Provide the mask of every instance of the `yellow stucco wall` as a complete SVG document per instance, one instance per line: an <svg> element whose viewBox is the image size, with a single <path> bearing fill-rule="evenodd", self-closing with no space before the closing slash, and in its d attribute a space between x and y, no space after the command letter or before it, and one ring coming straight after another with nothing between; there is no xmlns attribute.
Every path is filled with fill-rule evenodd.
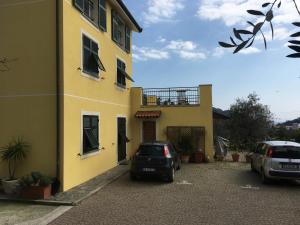
<svg viewBox="0 0 300 225"><path fill-rule="evenodd" d="M67 190L72 187L90 179L117 165L117 116L126 117L129 125L130 101L130 92L131 82L127 80L127 89L122 89L116 86L117 68L117 57L126 62L126 71L130 76L132 73L132 61L131 54L127 54L124 50L120 49L111 39L111 6L107 4L107 32L102 32L96 28L81 15L79 11L74 8L70 1L65 0L63 3L63 26L64 30L63 41L63 56L64 66L63 71L64 83L63 87L64 91L63 134L64 138L63 149L63 190ZM99 125L100 151L96 154L85 158L78 155L81 151L82 143L81 144L82 130L81 125L82 115L85 113L99 113ZM96 80L78 70L81 66L81 47L82 33L88 36L98 43L99 49L99 56L107 72L100 71L100 79ZM127 136L130 138L130 130L127 124ZM130 143L127 143L127 149L130 149Z"/></svg>
<svg viewBox="0 0 300 225"><path fill-rule="evenodd" d="M39 171L50 175L55 176L56 156L56 88L55 84L56 76L56 58L55 37L56 33L55 26L55 1L51 0L38 1L20 0L0 0L0 59L7 58L14 61L8 62L9 71L0 72L0 146L7 144L14 137L22 137L31 144L31 149L26 160L18 165L17 170L17 177L33 171ZM4 177L8 176L7 167L6 163L0 162L0 177Z"/></svg>
<svg viewBox="0 0 300 225"><path fill-rule="evenodd" d="M141 106L142 92L142 88L132 88L131 97L131 122L132 136L135 138L132 142L132 152L130 152L131 156L135 152L139 145L142 141L142 119L134 118L135 113L139 110L143 111L160 110L161 114L160 118L156 119L157 139L162 141L167 139L166 134L166 130L167 126L200 126L205 127L205 151L211 160L213 156L213 129L212 106L212 85L200 85L200 105L190 106Z"/></svg>

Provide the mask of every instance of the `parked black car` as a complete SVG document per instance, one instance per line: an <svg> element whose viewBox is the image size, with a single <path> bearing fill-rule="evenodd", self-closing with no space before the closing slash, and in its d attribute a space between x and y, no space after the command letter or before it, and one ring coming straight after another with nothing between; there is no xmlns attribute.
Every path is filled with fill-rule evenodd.
<svg viewBox="0 0 300 225"><path fill-rule="evenodd" d="M156 175L163 178L169 182L173 182L174 180L175 170L180 169L181 163L179 154L171 143L167 142L153 142L151 143L142 143L139 147L138 151L132 159L130 174L131 178L134 179L141 177L145 175Z"/></svg>

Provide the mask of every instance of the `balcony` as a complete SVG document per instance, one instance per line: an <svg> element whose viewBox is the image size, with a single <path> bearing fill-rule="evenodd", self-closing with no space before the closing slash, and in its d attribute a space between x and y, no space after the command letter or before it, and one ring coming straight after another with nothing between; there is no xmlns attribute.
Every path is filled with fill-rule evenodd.
<svg viewBox="0 0 300 225"><path fill-rule="evenodd" d="M189 106L198 105L200 104L200 100L199 87L177 87L173 88L148 88L142 89L142 105L145 106Z"/></svg>

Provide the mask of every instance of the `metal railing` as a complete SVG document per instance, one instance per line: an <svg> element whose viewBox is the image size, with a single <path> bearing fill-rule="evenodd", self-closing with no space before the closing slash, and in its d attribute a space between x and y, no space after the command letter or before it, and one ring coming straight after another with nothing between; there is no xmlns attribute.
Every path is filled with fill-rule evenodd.
<svg viewBox="0 0 300 225"><path fill-rule="evenodd" d="M143 89L142 94L142 105L157 106L166 106L191 105L195 105L199 104L199 88L197 87L180 87L176 88L147 88Z"/></svg>

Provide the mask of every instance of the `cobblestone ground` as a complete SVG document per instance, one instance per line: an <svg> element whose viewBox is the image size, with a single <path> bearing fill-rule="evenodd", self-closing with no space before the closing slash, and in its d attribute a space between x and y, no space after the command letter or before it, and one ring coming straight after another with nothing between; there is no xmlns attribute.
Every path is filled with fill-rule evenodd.
<svg viewBox="0 0 300 225"><path fill-rule="evenodd" d="M171 184L165 183L151 179L134 182L130 181L128 174L123 176L113 183L107 186L99 192L72 209L51 223L53 225L81 224L130 225L159 225L188 225L213 224L220 225L224 224L233 225L247 224L251 225L266 224L292 225L300 224L300 185L295 182L276 182L267 186L260 184L259 175L250 171L249 164L225 162L208 164L187 164L177 173L175 182Z"/></svg>

